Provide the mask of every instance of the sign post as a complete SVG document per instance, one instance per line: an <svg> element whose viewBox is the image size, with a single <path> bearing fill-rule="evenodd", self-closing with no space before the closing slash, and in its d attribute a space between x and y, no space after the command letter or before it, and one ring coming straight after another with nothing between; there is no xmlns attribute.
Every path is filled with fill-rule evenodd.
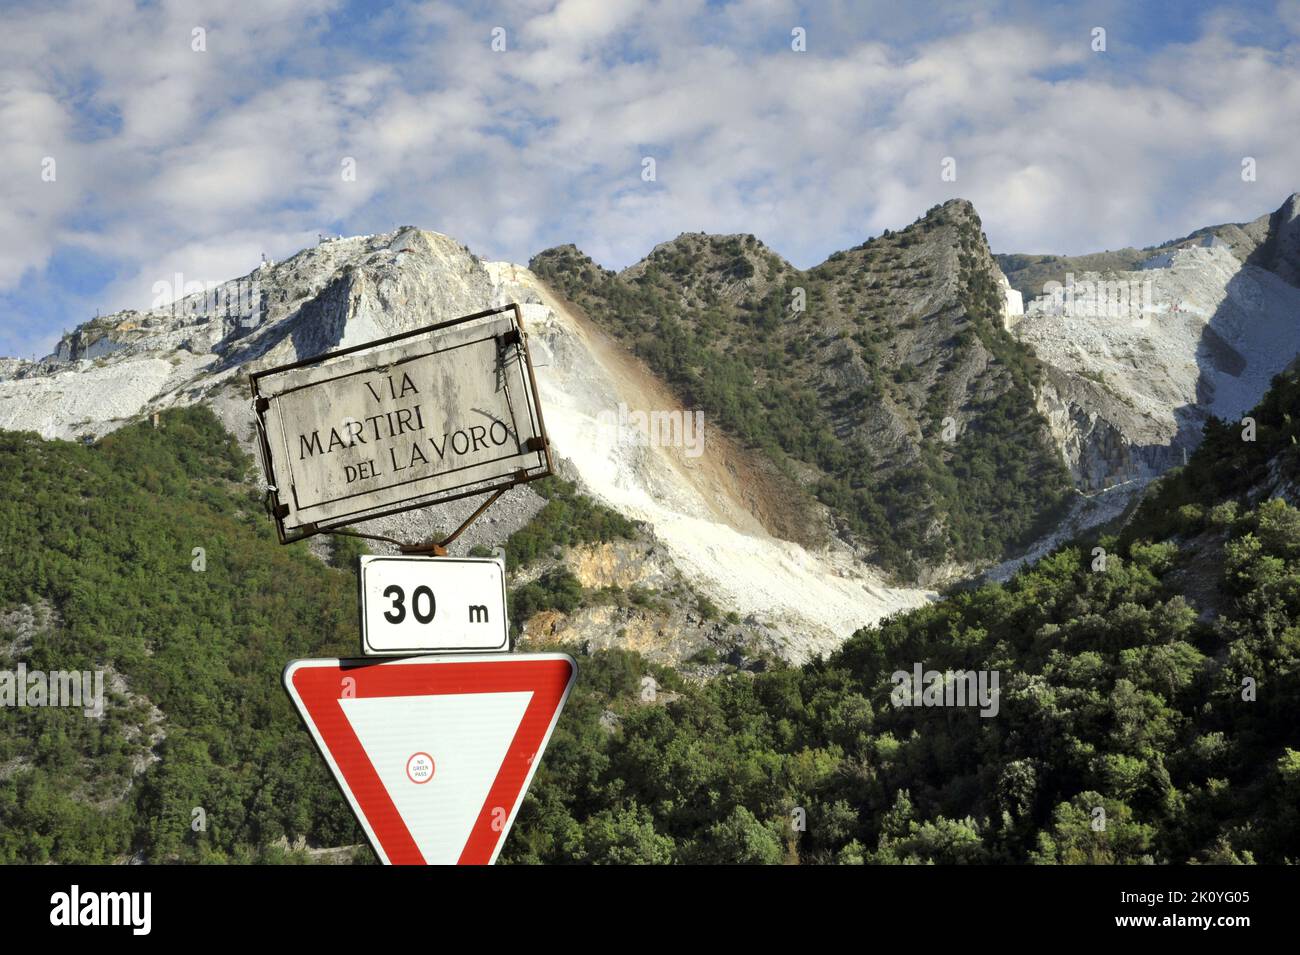
<svg viewBox="0 0 1300 955"><path fill-rule="evenodd" d="M268 487L268 506L283 545L320 533L348 533L346 525L478 494L491 495L458 529L441 542L405 543L375 534L359 534L396 544L404 556L362 556L358 570L362 659L297 659L284 670L284 686L379 857L386 864L489 864L496 860L576 677L576 661L564 654L510 654L503 560L445 557L446 546L508 488L552 474L552 463L519 305L508 305L251 375L259 447Z"/></svg>

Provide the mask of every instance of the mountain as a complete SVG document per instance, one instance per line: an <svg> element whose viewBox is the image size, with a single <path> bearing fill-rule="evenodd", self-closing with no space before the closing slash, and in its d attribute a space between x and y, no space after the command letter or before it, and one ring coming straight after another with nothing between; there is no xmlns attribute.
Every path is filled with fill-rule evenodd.
<svg viewBox="0 0 1300 955"><path fill-rule="evenodd" d="M1041 295L1047 282L1064 282L1067 274L1133 270L1155 256L1185 247L1204 246L1208 243L1225 245L1238 261L1271 271L1294 286L1300 282L1300 193L1294 193L1274 212L1264 214L1249 222L1224 224L1200 228L1186 236L1142 249L1129 248L1072 256L1008 253L996 254L995 258L1013 288L1020 292L1026 302Z"/></svg>
<svg viewBox="0 0 1300 955"><path fill-rule="evenodd" d="M50 359L15 365L0 385L0 427L38 432L46 437L94 439L160 409L200 403L210 406L247 450L252 448L253 423L247 373L512 301L522 303L551 440L564 474L597 500L648 529L639 543L620 538L561 553L565 567L589 592L656 593L655 601L609 601L538 619L535 632L576 643L633 645L677 660L703 649L799 659L832 648L857 626L929 599L927 590L893 585L829 532L824 518L788 506L798 491L789 477L709 423L701 449L631 443L604 423L622 408L653 410L680 406L668 388L585 316L571 312L526 268L483 261L446 236L406 227L393 233L330 241L167 307L100 318L66 336ZM533 487L514 489L457 543L461 551L499 544L542 514L549 503ZM469 501L366 523L359 528L414 542L452 529L478 502ZM520 569L522 585L548 568Z"/></svg>
<svg viewBox="0 0 1300 955"><path fill-rule="evenodd" d="M521 646L575 651L583 672L503 854L509 862L1288 862L1300 857L1300 599L1300 378L1284 370L1263 393L1268 368L1292 362L1285 228L1239 255L1219 245L1153 252L1132 275L1151 279L1155 307L1139 331L1008 294L966 204L955 203L806 272L793 270L748 237L684 236L620 275L600 270L570 246L537 257L536 270L479 260L453 239L414 229L328 242L170 307L113 315L80 325L42 362L0 361L0 694L13 671L100 670L106 675L103 713L47 705L8 709L0 728L0 861L367 861L354 819L278 686L286 659L355 653L355 539L280 547L265 514L250 446L248 371L508 301L522 302L561 476L512 491L457 546L474 554L504 542L512 620ZM882 527L899 528L898 571L940 574L962 554L1014 553L995 571L1004 581L937 594L892 583L863 557L886 557L883 530L851 522L856 503L877 504ZM895 677L917 667L998 674L997 719L967 709L896 706ZM708 410L704 451L622 442L599 419L619 408ZM1001 479L1043 506L1049 528L1020 567L1013 542L1036 533L1035 520L993 532ZM473 502L389 519L373 529L413 541L456 524ZM836 388L854 381L880 390L879 408L839 404ZM860 450L890 481L837 468L836 448ZM1235 411L1258 387L1248 426L1178 409ZM885 494L904 481L926 530ZM937 416L961 425L951 446L929 436ZM1051 502L1073 477L1068 515L1052 524ZM805 311L786 313L796 289L804 289ZM861 495L836 497L837 474Z"/></svg>
<svg viewBox="0 0 1300 955"><path fill-rule="evenodd" d="M158 428L145 421L127 425L94 444L44 440L32 433L0 432L0 690L9 694L0 724L0 862L106 863L134 861L272 861L284 858L272 845L286 833L310 832L314 845L341 846L364 842L327 770L304 735L279 683L284 664L295 656L355 654L355 578L299 549L278 546L250 480L254 465L210 410L199 406L162 412ZM103 671L103 706L14 706L14 682L21 693L24 669L30 675Z"/></svg>
<svg viewBox="0 0 1300 955"><path fill-rule="evenodd" d="M1155 248L1072 258L1000 256L1010 280L1026 293L1025 315L1007 322L1017 339L1030 346L1046 368L1038 400L1078 487L1092 492L1126 483L1141 485L1179 462L1198 444L1204 422L1211 416L1236 420L1258 401L1273 376L1289 365L1300 348L1300 195L1293 195L1274 213L1245 224L1210 227ZM1049 281L1067 285L1055 295L1041 294ZM1040 283L1035 294L1024 283Z"/></svg>
<svg viewBox="0 0 1300 955"><path fill-rule="evenodd" d="M1300 858L1300 508L1300 378L1284 375L1255 410L1256 440L1244 441L1239 428L1212 422L1190 461L1158 479L1123 534L1073 542L1002 583L971 589L859 630L835 652L797 667L774 661L761 670L717 660L664 667L629 649L581 648L581 674L502 854L511 863L1282 863ZM353 558L345 548L323 563L303 548L279 546L247 478L256 466L209 408L198 404L127 425L92 445L0 432L0 607L0 670L103 669L107 684L102 715L54 705L11 708L0 723L0 861L25 863L371 861L351 813L278 683L286 659L356 652ZM508 541L510 564L527 567L551 550L637 541L639 530L562 486L551 486L542 512ZM996 717L973 707L906 707L895 704L896 675L924 669L997 673ZM512 609L541 592L569 607L590 597L549 573L511 592Z"/></svg>
<svg viewBox="0 0 1300 955"><path fill-rule="evenodd" d="M0 428L89 442L168 408L206 404L246 450L252 447L247 372L512 301L522 302L554 449L572 491L520 487L504 497L457 545L462 552L497 545L520 532L551 543L511 570L511 585L522 589L525 637L596 647L633 647L667 663L693 658L801 660L837 647L854 629L934 598L931 588L983 571L998 580L1092 526L1121 520L1149 481L1193 451L1209 414L1237 416L1296 354L1295 324L1296 197L1251 225L1205 229L1101 279L1150 288L1145 324L1058 309L1053 297L1017 295L991 255L973 207L959 199L937 206L913 223L799 271L751 236L682 235L616 275L569 246L540 253L528 267L483 261L453 239L417 229L328 241L172 304L97 318L76 328L42 361L0 360ZM629 442L607 423L624 409L701 411L705 438L699 448ZM361 528L409 541L454 528L476 502L390 517ZM636 527L636 532L571 540L551 532L586 514L587 498ZM304 546L327 560L335 545L317 539Z"/></svg>
<svg viewBox="0 0 1300 955"><path fill-rule="evenodd" d="M967 590L858 632L829 658L757 675L726 674L701 685L682 684L668 703L629 705L630 680L611 686L605 665L556 745L565 758L544 762L508 858L529 862L567 861L894 864L1286 864L1300 856L1300 497L1300 379L1288 373L1254 410L1256 440L1243 442L1240 428L1211 423L1189 462L1159 479L1123 534L1073 542L1002 583ZM899 680L921 667L951 687L967 673L998 679L988 705L899 705Z"/></svg>
<svg viewBox="0 0 1300 955"><path fill-rule="evenodd" d="M572 246L548 250L531 260L532 271L613 334L692 405L746 446L759 448L801 487L800 508L812 497L829 508L840 536L858 545L864 557L910 579L941 580L964 567L1009 556L1053 525L1062 508L1068 483L1047 424L1034 405L1042 371L1033 356L1004 329L1007 292L971 204L957 199L935 208L898 233L887 233L802 272L749 236L682 235L617 275L603 270Z"/></svg>

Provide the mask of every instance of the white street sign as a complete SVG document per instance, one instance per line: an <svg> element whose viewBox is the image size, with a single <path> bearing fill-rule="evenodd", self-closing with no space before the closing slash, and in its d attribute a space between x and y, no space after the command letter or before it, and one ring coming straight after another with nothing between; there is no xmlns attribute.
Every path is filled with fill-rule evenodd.
<svg viewBox="0 0 1300 955"><path fill-rule="evenodd" d="M511 305L255 373L251 377L264 468L272 512L283 543L380 516L498 490L551 474L551 463L519 306Z"/></svg>
<svg viewBox="0 0 1300 955"><path fill-rule="evenodd" d="M404 556L400 557L364 556L360 558L360 593L363 654L371 655L500 651L509 651L503 566L495 559Z"/></svg>

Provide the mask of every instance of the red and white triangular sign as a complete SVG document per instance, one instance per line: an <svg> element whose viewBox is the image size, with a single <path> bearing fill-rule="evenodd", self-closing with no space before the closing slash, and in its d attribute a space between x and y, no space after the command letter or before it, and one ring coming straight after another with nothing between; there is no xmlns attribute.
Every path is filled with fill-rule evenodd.
<svg viewBox="0 0 1300 955"><path fill-rule="evenodd" d="M312 659L290 662L284 673L285 686L382 862L394 864L493 864L507 835L576 677L576 662L565 654L495 654L488 656L427 656L390 659Z"/></svg>

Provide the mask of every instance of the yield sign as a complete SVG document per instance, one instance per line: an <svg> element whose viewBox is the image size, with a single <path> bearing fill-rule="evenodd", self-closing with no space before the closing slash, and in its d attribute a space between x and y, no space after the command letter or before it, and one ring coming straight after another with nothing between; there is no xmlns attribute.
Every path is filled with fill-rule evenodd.
<svg viewBox="0 0 1300 955"><path fill-rule="evenodd" d="M496 859L576 677L576 661L564 654L496 654L489 656L428 656L375 660L308 659L291 662L284 672L285 686L382 862L394 864L491 864Z"/></svg>

